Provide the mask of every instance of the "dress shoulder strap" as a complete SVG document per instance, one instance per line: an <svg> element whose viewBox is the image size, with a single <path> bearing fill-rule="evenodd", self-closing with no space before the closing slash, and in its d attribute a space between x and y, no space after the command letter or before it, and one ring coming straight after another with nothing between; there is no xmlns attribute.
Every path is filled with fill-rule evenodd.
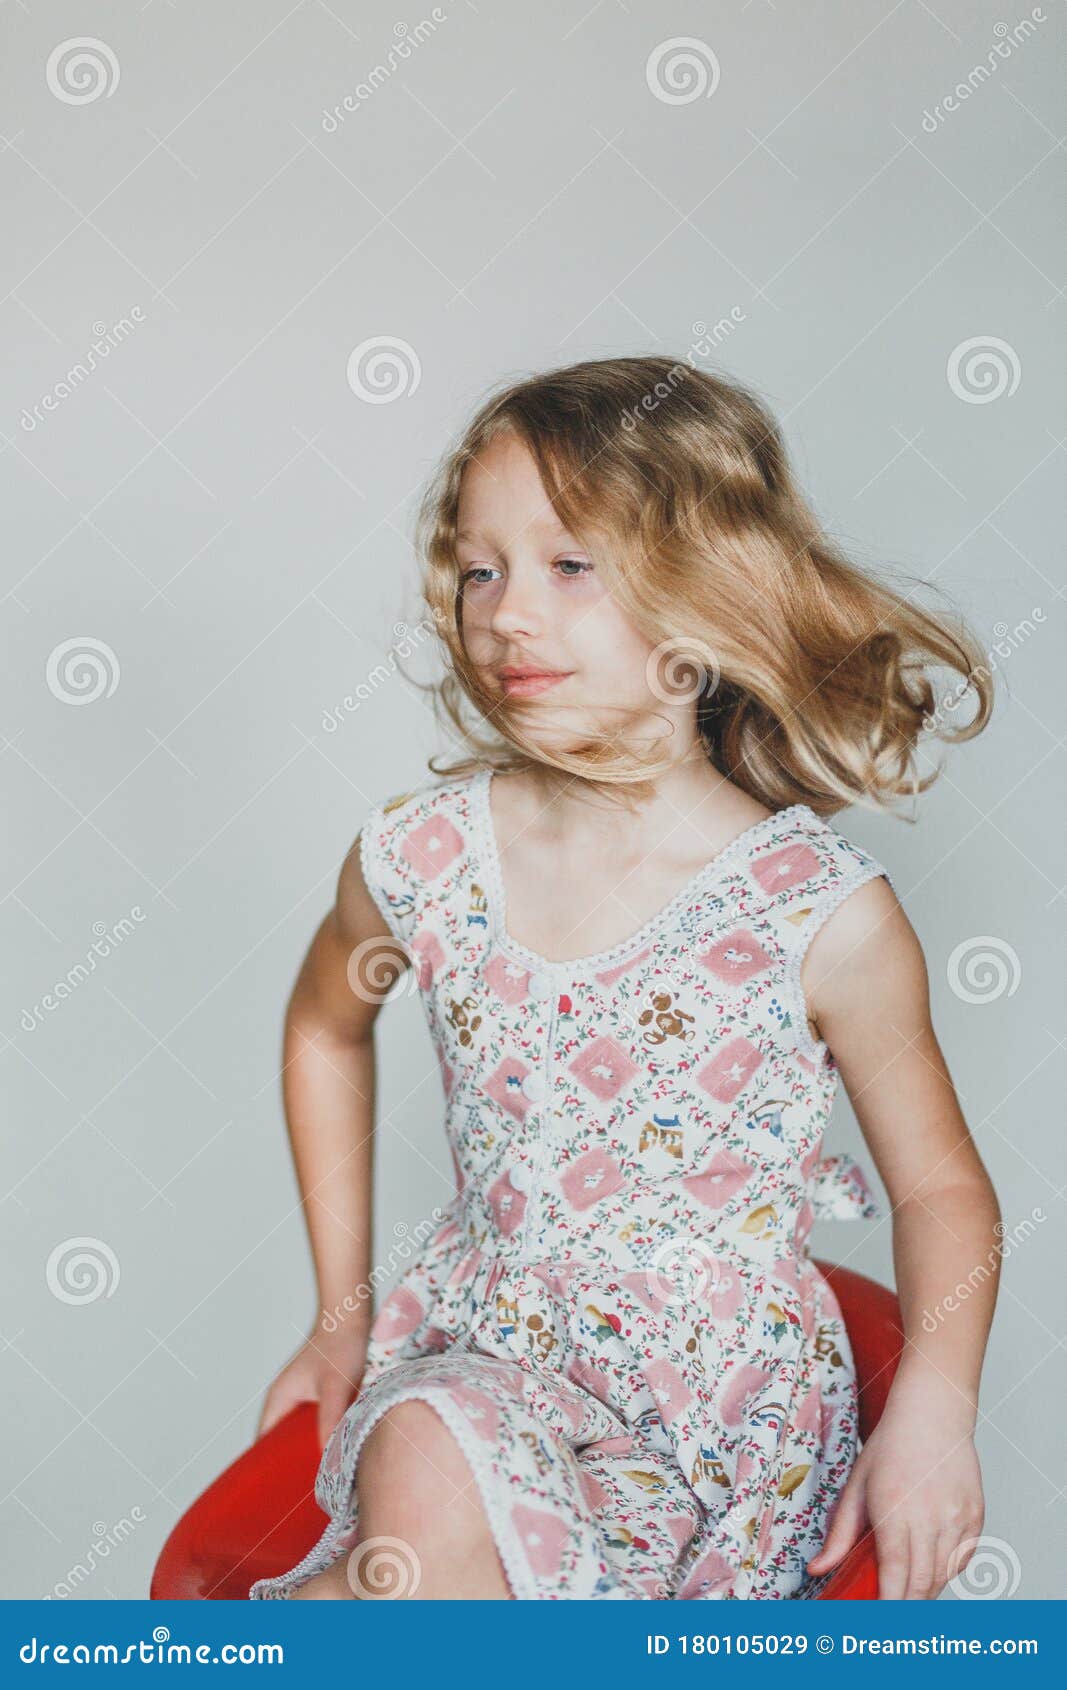
<svg viewBox="0 0 1067 1690"><path fill-rule="evenodd" d="M786 989L797 1051L816 1063L826 1052L826 1045L811 1038L801 980L801 966L815 934L854 891L871 879L883 876L892 887L890 872L873 853L854 843L805 805L800 807L792 838L756 848L749 863L749 874L763 892L762 914L770 922L786 960Z"/></svg>
<svg viewBox="0 0 1067 1690"><path fill-rule="evenodd" d="M468 830L462 796L469 784L469 776L458 780L429 783L380 801L370 809L359 835L360 862L364 880L390 931L402 945L411 946L421 917L428 905L439 901L467 861Z"/></svg>

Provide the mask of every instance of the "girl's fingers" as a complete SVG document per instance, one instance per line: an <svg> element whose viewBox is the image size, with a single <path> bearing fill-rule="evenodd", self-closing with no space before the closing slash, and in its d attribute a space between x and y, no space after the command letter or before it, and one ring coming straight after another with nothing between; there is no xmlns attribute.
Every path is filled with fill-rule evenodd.
<svg viewBox="0 0 1067 1690"><path fill-rule="evenodd" d="M941 1530L937 1540L934 1562L932 1597L937 1598L948 1583L955 1553L961 1541L958 1530L950 1528Z"/></svg>
<svg viewBox="0 0 1067 1690"><path fill-rule="evenodd" d="M280 1416L280 1412L273 1394L268 1394L260 1418L256 1433L257 1440L267 1432Z"/></svg>
<svg viewBox="0 0 1067 1690"><path fill-rule="evenodd" d="M909 1576L909 1539L906 1526L894 1520L876 1527L875 1534L880 1600L896 1600L903 1599Z"/></svg>
<svg viewBox="0 0 1067 1690"><path fill-rule="evenodd" d="M861 1536L867 1522L864 1484L860 1476L855 1474L847 1482L833 1514L828 1534L822 1549L808 1564L808 1571L818 1577L837 1564L847 1553Z"/></svg>
<svg viewBox="0 0 1067 1690"><path fill-rule="evenodd" d="M933 1582L938 1537L935 1528L927 1525L912 1525L909 1532L909 1570L904 1595L906 1600L928 1599Z"/></svg>
<svg viewBox="0 0 1067 1690"><path fill-rule="evenodd" d="M319 1400L318 1418L317 1423L320 1446L324 1448L332 1432L350 1404L353 1393L346 1381L338 1378L331 1378L322 1388Z"/></svg>
<svg viewBox="0 0 1067 1690"><path fill-rule="evenodd" d="M268 1393L257 1433L257 1438L262 1436L268 1431L299 1401L305 1399L308 1393L280 1378L271 1388Z"/></svg>

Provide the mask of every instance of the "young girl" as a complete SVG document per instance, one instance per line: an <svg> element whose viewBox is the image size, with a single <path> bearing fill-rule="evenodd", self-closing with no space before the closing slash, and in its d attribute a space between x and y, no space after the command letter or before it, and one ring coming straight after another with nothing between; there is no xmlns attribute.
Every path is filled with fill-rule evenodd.
<svg viewBox="0 0 1067 1690"><path fill-rule="evenodd" d="M793 1598L874 1528L882 1597L933 1597L965 1563L983 1521L981 1482L972 1437L994 1279L943 1316L944 1296L996 1250L998 1210L931 1026L924 955L882 866L827 819L853 800L876 806L926 787L914 765L924 731L963 740L984 727L992 702L974 638L861 574L830 545L795 486L776 424L754 397L727 381L653 356L584 363L513 385L483 407L427 495L420 522L427 602L449 655L442 699L477 755L370 811L298 979L286 1019L285 1098L322 1305L311 1335L268 1392L261 1431L302 1398L317 1399L324 1449L315 1492L330 1524L297 1568L253 1585L253 1598ZM405 966L413 967L440 1065L458 1192L371 1325L368 1315L375 1015ZM860 1169L820 1150L840 1073L889 1197L906 1344L884 1416L858 1456L854 1366L839 1307L806 1247L814 1218L873 1212ZM927 667L955 669L978 699L970 724L952 729L936 713ZM496 732L483 744L463 719L463 697Z"/></svg>

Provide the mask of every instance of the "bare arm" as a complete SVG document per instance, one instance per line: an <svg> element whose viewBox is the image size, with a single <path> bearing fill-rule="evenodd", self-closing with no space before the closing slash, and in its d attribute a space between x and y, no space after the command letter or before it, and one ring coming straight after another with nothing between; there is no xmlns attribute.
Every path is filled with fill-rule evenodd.
<svg viewBox="0 0 1067 1690"><path fill-rule="evenodd" d="M320 1442L324 1439L350 1402L362 1372L373 1309L370 1292L375 1064L373 1030L383 999L409 961L387 927L362 878L358 837L341 868L335 905L315 933L287 1006L283 1051L283 1091L285 1114L316 1273L318 1308L310 1338L275 1381L265 1401L259 1432L266 1430L296 1402L309 1397L318 1400Z"/></svg>
<svg viewBox="0 0 1067 1690"><path fill-rule="evenodd" d="M921 946L891 887L879 878L855 892L816 935L805 960L804 979L809 1006L833 1054L892 1205L894 1260L905 1333L905 1350L882 1421L864 1449L843 1494L824 1551L810 1564L816 1574L837 1563L869 1524L875 1528L882 1598L934 1596L965 1563L983 1519L981 1479L973 1444L980 1376L996 1295L999 1267L999 1210L991 1182L974 1145L931 1023L928 976Z"/></svg>

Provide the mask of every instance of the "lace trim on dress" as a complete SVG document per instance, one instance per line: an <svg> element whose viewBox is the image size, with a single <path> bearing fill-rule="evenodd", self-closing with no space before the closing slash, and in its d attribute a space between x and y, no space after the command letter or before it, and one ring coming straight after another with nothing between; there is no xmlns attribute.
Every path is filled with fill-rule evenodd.
<svg viewBox="0 0 1067 1690"><path fill-rule="evenodd" d="M518 1599L532 1599L536 1594L507 1505L507 1495L494 1486L486 1452L460 1410L445 1391L434 1391L432 1385L416 1387L399 1382L393 1391L385 1394L360 1429L358 1439L346 1459L351 1461L355 1489L359 1453L370 1432L386 1412L403 1401L417 1400L424 1401L437 1413L458 1444L475 1481L512 1593ZM249 1595L259 1592L259 1585L278 1585L276 1590L262 1590L262 1599L279 1598L289 1595L308 1573L323 1571L340 1557L328 1554L341 1529L342 1513L333 1517L317 1542L298 1565L276 1579L257 1581ZM359 1548L356 1542L349 1553Z"/></svg>
<svg viewBox="0 0 1067 1690"><path fill-rule="evenodd" d="M285 1599L290 1596L295 1588L305 1580L303 1575L325 1570L337 1558L328 1554L341 1530L341 1518L338 1516L330 1519L323 1533L310 1550L296 1566L277 1576L255 1581L250 1588L249 1600Z"/></svg>
<svg viewBox="0 0 1067 1690"><path fill-rule="evenodd" d="M398 920L386 897L378 869L379 845L379 830L384 818L380 806L376 806L369 814L360 832L360 864L365 884L391 932L402 945L406 945L406 939Z"/></svg>
<svg viewBox="0 0 1067 1690"><path fill-rule="evenodd" d="M758 821L734 837L687 882L662 909L655 913L636 933L600 953L561 960L548 959L512 938L506 928L506 899L488 792L495 770L485 765L471 780L471 823L481 870L485 883L494 934L499 947L537 971L562 975L580 969L586 974L606 972L649 943L663 927L668 926L713 876L729 866L771 832L802 820L819 825L820 820L807 804L794 804Z"/></svg>

